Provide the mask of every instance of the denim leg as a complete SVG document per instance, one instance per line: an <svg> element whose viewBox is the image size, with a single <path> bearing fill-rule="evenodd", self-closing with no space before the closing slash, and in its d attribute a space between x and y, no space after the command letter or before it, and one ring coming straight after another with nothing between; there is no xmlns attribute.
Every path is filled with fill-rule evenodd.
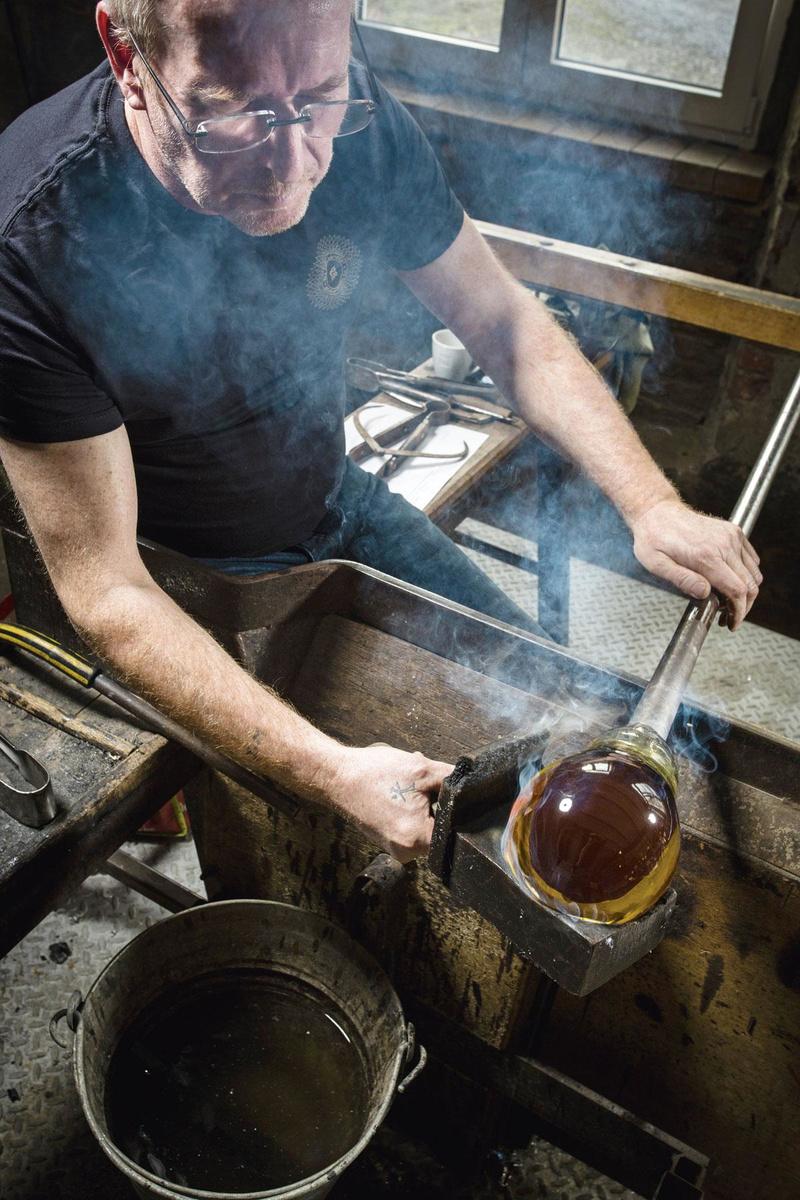
<svg viewBox="0 0 800 1200"><path fill-rule="evenodd" d="M283 571L290 567L306 564L312 561L312 555L299 547L275 552L261 557L227 558L200 558L196 560L213 569L234 575L252 576Z"/></svg>
<svg viewBox="0 0 800 1200"><path fill-rule="evenodd" d="M361 563L531 632L546 636L540 626L487 577L426 515L389 489L386 483L349 462L337 503L344 517L341 535L341 549L325 557L341 557Z"/></svg>
<svg viewBox="0 0 800 1200"><path fill-rule="evenodd" d="M233 574L254 575L278 571L307 562L338 558L368 565L394 577L541 636L547 636L538 624L497 587L461 550L419 510L389 490L385 482L364 471L348 460L342 485L334 505L315 533L298 546L259 557L240 559L200 559L211 567Z"/></svg>

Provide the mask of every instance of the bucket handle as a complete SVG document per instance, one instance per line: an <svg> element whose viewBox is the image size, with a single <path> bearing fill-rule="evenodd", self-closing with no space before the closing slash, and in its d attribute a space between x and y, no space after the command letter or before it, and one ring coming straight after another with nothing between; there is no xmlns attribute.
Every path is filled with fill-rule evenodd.
<svg viewBox="0 0 800 1200"><path fill-rule="evenodd" d="M51 1016L49 1027L49 1033L52 1040L62 1049L68 1050L72 1047L66 1042L62 1041L57 1032L60 1020L65 1020L68 1028L73 1035L76 1033L84 1003L84 999L80 991L76 990L71 994L66 1007L59 1010Z"/></svg>
<svg viewBox="0 0 800 1200"><path fill-rule="evenodd" d="M407 1066L414 1056L415 1049L417 1053L417 1062L398 1085L397 1092L402 1095L425 1067L428 1059L427 1051L423 1045L417 1043L414 1025L409 1022L407 1026L407 1035L404 1061Z"/></svg>

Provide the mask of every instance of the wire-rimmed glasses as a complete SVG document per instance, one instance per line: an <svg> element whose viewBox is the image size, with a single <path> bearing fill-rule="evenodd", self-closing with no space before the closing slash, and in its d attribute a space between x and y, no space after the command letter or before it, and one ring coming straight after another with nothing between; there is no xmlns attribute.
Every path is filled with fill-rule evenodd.
<svg viewBox="0 0 800 1200"><path fill-rule="evenodd" d="M319 139L332 139L357 133L368 126L380 105L376 83L358 27L354 20L353 24L364 58L372 94L370 99L312 101L302 107L295 117L279 118L275 112L267 109L205 119L193 126L180 110L130 32L128 37L156 86L188 137L192 140L198 152L215 155L236 153L253 148L266 142L276 128L293 125L301 125L308 137Z"/></svg>

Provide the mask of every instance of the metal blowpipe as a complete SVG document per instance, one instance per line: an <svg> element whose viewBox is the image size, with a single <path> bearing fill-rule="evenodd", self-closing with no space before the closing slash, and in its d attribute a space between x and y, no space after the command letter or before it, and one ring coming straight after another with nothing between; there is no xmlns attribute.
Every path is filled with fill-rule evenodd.
<svg viewBox="0 0 800 1200"><path fill-rule="evenodd" d="M719 598L713 591L707 600L689 603L664 654L631 719L631 724L648 726L666 740L670 731L683 694L707 635L722 605ZM757 519L800 416L800 376L799 372L729 519L748 536Z"/></svg>
<svg viewBox="0 0 800 1200"><path fill-rule="evenodd" d="M603 733L582 751L544 765L522 789L512 809L503 837L503 852L512 878L546 907L573 918L611 925L628 923L649 910L664 895L677 866L681 838L677 806L678 768L667 740L681 698L707 634L720 608L720 599L713 593L705 602L690 602L629 724ZM755 522L800 415L800 377L799 373L730 518L747 535Z"/></svg>

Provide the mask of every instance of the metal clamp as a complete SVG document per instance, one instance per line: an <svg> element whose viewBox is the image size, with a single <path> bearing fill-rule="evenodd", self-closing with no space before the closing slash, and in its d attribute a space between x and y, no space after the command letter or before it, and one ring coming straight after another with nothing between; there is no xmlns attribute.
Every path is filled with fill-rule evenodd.
<svg viewBox="0 0 800 1200"><path fill-rule="evenodd" d="M0 808L22 824L37 829L44 827L56 817L57 807L48 770L34 756L17 747L0 734L0 754L9 761L28 786L17 786L0 777Z"/></svg>
<svg viewBox="0 0 800 1200"><path fill-rule="evenodd" d="M51 1017L49 1024L49 1033L52 1040L61 1048L65 1050L70 1050L70 1045L60 1039L57 1035L58 1023L64 1019L68 1028L74 1035L77 1031L81 1012L84 1005L84 1000L81 991L77 990L71 994L66 1007L59 1010Z"/></svg>
<svg viewBox="0 0 800 1200"><path fill-rule="evenodd" d="M405 1054L405 1064L409 1063L413 1057L416 1049L418 1060L408 1074L402 1079L397 1088L397 1093L402 1094L418 1076L426 1066L428 1057L425 1047L417 1043L414 1025L409 1022L407 1029L407 1042Z"/></svg>

